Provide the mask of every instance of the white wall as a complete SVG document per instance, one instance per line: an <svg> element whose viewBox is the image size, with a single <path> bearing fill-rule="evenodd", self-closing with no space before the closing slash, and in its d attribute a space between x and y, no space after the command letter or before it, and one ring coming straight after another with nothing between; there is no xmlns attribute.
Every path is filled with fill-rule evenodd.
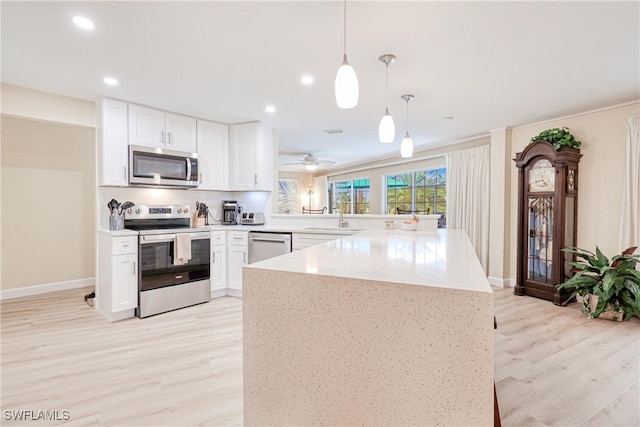
<svg viewBox="0 0 640 427"><path fill-rule="evenodd" d="M622 187L625 155L626 133L625 119L640 113L640 102L634 103L549 121L519 127L512 129L512 159L527 146L531 137L546 129L565 126L570 128L573 135L583 143L581 150L582 157L579 164L578 181L578 199L577 246L591 250L597 245L605 254L610 256L624 249L619 247L619 220L621 216ZM516 249L517 229L517 185L511 185L511 218L509 230L511 247ZM516 264L516 254L513 250L510 257L509 278L515 278ZM517 169L511 160L511 183L517 183Z"/></svg>

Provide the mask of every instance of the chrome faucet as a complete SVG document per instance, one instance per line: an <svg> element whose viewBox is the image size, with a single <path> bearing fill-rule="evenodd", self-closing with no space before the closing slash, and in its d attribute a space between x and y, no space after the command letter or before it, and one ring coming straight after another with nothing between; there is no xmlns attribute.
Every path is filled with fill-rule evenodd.
<svg viewBox="0 0 640 427"><path fill-rule="evenodd" d="M345 221L343 215L342 211L340 211L339 218L339 222L338 227L341 228L345 228L349 227L349 221Z"/></svg>

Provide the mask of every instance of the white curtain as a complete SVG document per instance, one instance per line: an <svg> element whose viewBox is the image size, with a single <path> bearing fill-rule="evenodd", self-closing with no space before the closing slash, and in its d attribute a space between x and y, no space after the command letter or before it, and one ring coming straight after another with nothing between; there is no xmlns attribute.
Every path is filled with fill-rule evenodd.
<svg viewBox="0 0 640 427"><path fill-rule="evenodd" d="M479 147L452 152L447 155L447 228L465 230L486 273L488 269L489 235L489 200L490 147L487 145Z"/></svg>
<svg viewBox="0 0 640 427"><path fill-rule="evenodd" d="M620 240L621 250L634 246L640 246L640 115L626 118L627 133L625 168L623 187L622 209L620 231Z"/></svg>

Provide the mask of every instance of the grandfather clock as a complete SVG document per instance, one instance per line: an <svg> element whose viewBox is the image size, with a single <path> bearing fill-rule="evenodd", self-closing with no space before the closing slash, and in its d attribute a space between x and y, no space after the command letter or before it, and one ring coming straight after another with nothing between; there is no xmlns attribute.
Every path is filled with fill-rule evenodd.
<svg viewBox="0 0 640 427"><path fill-rule="evenodd" d="M569 279L571 267L569 263L573 261L573 254L562 252L564 247L575 246L576 233L578 183L578 165L581 155L578 148L563 147L556 152L551 144L545 141L533 141L521 152L516 154L515 162L519 170L518 177L518 221L516 285L514 291L515 295L528 295L552 301L558 306L570 296L565 290L559 291L555 286Z"/></svg>

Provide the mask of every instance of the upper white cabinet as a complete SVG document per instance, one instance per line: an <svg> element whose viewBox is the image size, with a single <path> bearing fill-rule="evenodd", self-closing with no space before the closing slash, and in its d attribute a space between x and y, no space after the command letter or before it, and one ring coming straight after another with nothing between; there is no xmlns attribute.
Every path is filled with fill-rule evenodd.
<svg viewBox="0 0 640 427"><path fill-rule="evenodd" d="M97 115L98 165L98 186L126 186L128 182L128 146L127 123L127 103L120 101L105 98L97 103Z"/></svg>
<svg viewBox="0 0 640 427"><path fill-rule="evenodd" d="M129 144L163 148L194 153L197 153L196 124L196 119L191 117L174 114L134 104L129 104L129 109L128 113L129 119L128 128Z"/></svg>
<svg viewBox="0 0 640 427"><path fill-rule="evenodd" d="M248 123L234 124L230 126L230 191L245 191L258 190L271 191L273 186L273 148L272 129L262 126L260 122L250 122Z"/></svg>
<svg viewBox="0 0 640 427"><path fill-rule="evenodd" d="M229 126L225 124L201 120L197 120L197 127L198 160L199 166L199 184L198 189L205 190L212 190L229 191Z"/></svg>

